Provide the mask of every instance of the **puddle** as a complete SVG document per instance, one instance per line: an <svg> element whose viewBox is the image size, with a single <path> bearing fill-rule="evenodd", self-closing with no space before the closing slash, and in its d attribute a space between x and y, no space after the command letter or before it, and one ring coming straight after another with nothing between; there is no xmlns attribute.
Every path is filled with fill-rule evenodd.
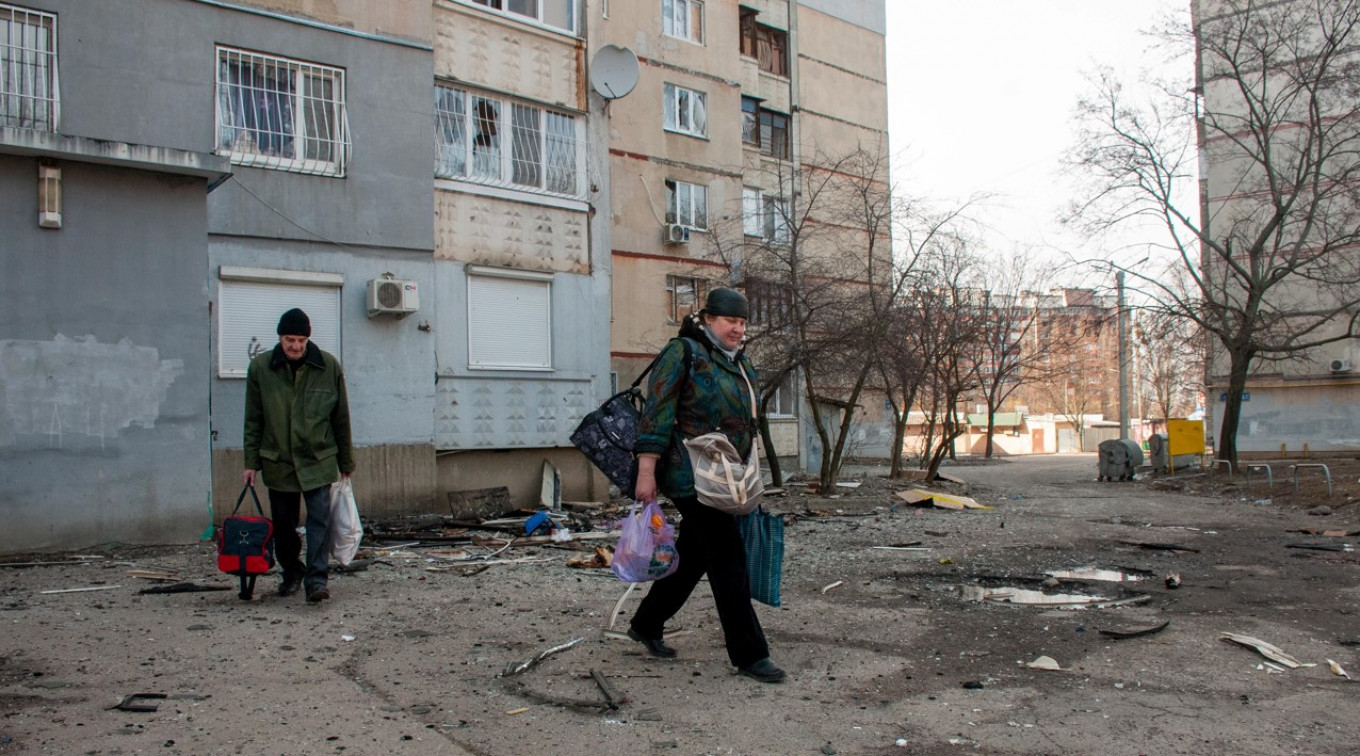
<svg viewBox="0 0 1360 756"><path fill-rule="evenodd" d="M1149 599L1148 595L1138 594L1121 596L1064 592L1052 592L1008 586L960 585L958 590L961 597L968 601L1078 609L1085 608L1104 608L1140 602Z"/></svg>
<svg viewBox="0 0 1360 756"><path fill-rule="evenodd" d="M1064 579L1086 580L1106 582L1135 582L1147 580L1153 578L1153 573L1138 570L1105 568L1094 566L1090 566L1061 570L1047 570L1044 574L1055 578Z"/></svg>

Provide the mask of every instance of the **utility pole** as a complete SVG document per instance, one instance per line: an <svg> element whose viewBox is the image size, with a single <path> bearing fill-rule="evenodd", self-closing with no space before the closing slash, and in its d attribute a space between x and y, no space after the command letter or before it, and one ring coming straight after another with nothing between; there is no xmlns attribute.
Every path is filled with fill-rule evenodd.
<svg viewBox="0 0 1360 756"><path fill-rule="evenodd" d="M1119 418L1120 438L1130 438L1128 382L1128 328L1125 301L1125 272L1119 271L1116 276L1117 294L1117 318L1119 377Z"/></svg>

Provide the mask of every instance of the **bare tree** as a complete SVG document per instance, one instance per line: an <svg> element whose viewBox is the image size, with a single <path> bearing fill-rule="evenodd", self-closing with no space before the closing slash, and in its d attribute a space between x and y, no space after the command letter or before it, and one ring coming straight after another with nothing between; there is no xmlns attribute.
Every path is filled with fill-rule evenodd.
<svg viewBox="0 0 1360 756"><path fill-rule="evenodd" d="M1032 254L1018 251L1009 256L992 259L984 264L983 276L986 289L977 325L978 339L973 347L980 369L978 373L979 391L987 410L987 425L984 457L991 458L994 452L995 417L1007 401L1022 385L1039 381L1048 373L1049 342L1040 342L1031 338L1038 326L1039 306L1035 292L1053 277L1052 269L1039 263Z"/></svg>
<svg viewBox="0 0 1360 756"><path fill-rule="evenodd" d="M969 355L969 346L979 340L978 264L966 241L958 237L948 237L928 246L913 287L903 305L913 329L907 336L917 354L924 378L917 399L925 417L927 436L921 464L927 480L934 479L944 459L952 455L955 440L967 431L966 421L960 422L959 409L964 397L978 388L978 362Z"/></svg>
<svg viewBox="0 0 1360 756"><path fill-rule="evenodd" d="M1360 295L1360 60L1353 52L1360 40L1360 4L1352 0L1219 0L1195 5L1202 12L1188 28L1170 25L1160 33L1164 41L1197 52L1196 86L1166 86L1154 101L1139 105L1110 74L1099 77L1096 94L1080 103L1084 126L1072 158L1093 182L1089 198L1073 214L1095 231L1137 218L1153 218L1167 230L1173 274L1168 275L1154 264L1114 264L1164 311L1194 322L1212 336L1226 368L1227 390L1217 453L1235 464L1242 397L1249 375L1261 362L1303 358L1307 350L1356 335ZM1196 177L1196 144L1208 167L1198 203L1184 200L1183 185Z"/></svg>
<svg viewBox="0 0 1360 756"><path fill-rule="evenodd" d="M749 347L763 370L762 405L766 406L784 377L799 375L811 423L823 453L817 476L823 487L831 487L839 475L857 406L869 385L877 345L887 332L886 314L898 285L890 246L893 215L886 157L878 150L859 148L838 156L820 155L795 167L780 161L765 179L766 191L755 197L744 197L740 221L712 234L714 247L752 299L754 333ZM763 434L768 459L774 459L773 443L766 423Z"/></svg>
<svg viewBox="0 0 1360 756"><path fill-rule="evenodd" d="M1201 331L1189 320L1170 316L1165 311L1155 310L1140 316L1132 329L1138 360L1135 371L1139 378L1139 384L1146 389L1138 395L1147 397L1147 405L1144 412L1162 420L1186 416L1194 407L1197 396L1202 391L1205 345Z"/></svg>

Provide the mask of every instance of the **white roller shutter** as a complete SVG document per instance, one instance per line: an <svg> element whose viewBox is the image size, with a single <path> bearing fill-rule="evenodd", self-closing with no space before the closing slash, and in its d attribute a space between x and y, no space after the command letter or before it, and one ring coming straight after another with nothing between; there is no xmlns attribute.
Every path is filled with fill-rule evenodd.
<svg viewBox="0 0 1360 756"><path fill-rule="evenodd" d="M485 275L468 275L469 368L550 370L552 366L551 337L551 278L521 274L510 277L495 274Z"/></svg>
<svg viewBox="0 0 1360 756"><path fill-rule="evenodd" d="M225 277L219 283L218 344L219 377L245 377L250 358L261 351L271 350L278 342L276 329L280 316L289 309L296 307L306 312L311 322L311 339L319 347L339 357L341 352L340 307L340 286L331 284L322 285L235 280Z"/></svg>

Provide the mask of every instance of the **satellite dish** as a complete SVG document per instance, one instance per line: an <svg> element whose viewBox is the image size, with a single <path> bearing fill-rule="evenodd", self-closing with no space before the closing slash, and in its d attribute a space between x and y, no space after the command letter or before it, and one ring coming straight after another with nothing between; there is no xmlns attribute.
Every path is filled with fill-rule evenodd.
<svg viewBox="0 0 1360 756"><path fill-rule="evenodd" d="M610 100L620 98L630 93L637 84L639 76L639 65L637 55L629 49L613 45L605 45L596 52L591 65L590 80L593 88L603 97Z"/></svg>

